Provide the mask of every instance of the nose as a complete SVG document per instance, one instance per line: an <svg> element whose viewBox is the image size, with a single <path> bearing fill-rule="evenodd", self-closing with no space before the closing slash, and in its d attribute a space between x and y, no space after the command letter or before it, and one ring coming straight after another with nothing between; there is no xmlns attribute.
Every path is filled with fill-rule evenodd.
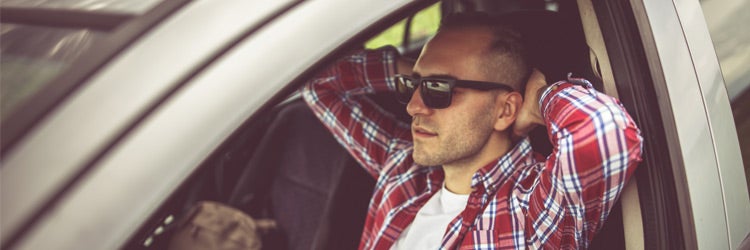
<svg viewBox="0 0 750 250"><path fill-rule="evenodd" d="M427 115L432 114L433 110L425 105L421 96L419 86L414 92L411 98L406 107L407 111L407 113L413 117L417 115Z"/></svg>

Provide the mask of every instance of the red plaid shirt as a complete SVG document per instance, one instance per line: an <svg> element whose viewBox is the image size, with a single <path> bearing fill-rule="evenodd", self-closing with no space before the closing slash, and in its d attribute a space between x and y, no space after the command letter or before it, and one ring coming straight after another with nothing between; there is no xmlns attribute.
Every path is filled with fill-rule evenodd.
<svg viewBox="0 0 750 250"><path fill-rule="evenodd" d="M640 160L642 138L636 125L616 99L597 92L587 81L579 79L557 82L544 93L540 105L554 149L550 156L545 159L534 153L528 139L524 139L503 156L477 171L472 177L472 192L465 209L443 229L442 249L463 249L586 248L605 220L615 201ZM377 181L375 191L372 197L359 249L389 249L402 232L413 220L418 211L442 185L444 174L441 167L428 167L416 165L411 156L413 147L409 125L399 121L361 95L394 89L395 60L398 54L392 48L357 53L339 61L307 84L302 95L316 115L354 157Z"/></svg>

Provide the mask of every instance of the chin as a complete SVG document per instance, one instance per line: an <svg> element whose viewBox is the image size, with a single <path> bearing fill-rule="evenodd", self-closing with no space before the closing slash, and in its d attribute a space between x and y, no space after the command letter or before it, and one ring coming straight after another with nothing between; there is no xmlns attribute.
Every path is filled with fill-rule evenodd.
<svg viewBox="0 0 750 250"><path fill-rule="evenodd" d="M412 158L414 162L415 163L419 165L424 165L425 161L424 157L423 157L415 152L412 153Z"/></svg>
<svg viewBox="0 0 750 250"><path fill-rule="evenodd" d="M445 162L442 156L438 150L429 150L424 144L420 145L415 144L414 148L412 152L412 158L416 164L423 166L439 166L444 164Z"/></svg>
<svg viewBox="0 0 750 250"><path fill-rule="evenodd" d="M438 161L435 159L431 159L423 154L418 154L412 153L412 157L415 163L421 166L438 166L443 164L443 163Z"/></svg>

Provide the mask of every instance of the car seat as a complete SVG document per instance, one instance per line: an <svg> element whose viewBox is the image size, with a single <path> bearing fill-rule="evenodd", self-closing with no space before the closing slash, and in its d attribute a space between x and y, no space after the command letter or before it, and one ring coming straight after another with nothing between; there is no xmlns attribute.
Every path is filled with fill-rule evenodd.
<svg viewBox="0 0 750 250"><path fill-rule="evenodd" d="M264 249L353 249L357 247L364 223L364 216L375 181L361 169L350 155L336 142L328 131L312 113L304 101L298 99L273 108L271 120L263 136L258 139L257 149L241 174L228 203L255 217L269 217L276 220L280 234L264 241Z"/></svg>

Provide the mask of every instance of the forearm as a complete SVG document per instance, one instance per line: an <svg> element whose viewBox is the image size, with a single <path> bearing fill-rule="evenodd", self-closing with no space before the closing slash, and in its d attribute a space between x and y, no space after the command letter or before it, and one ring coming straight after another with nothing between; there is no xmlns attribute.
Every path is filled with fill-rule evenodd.
<svg viewBox="0 0 750 250"><path fill-rule="evenodd" d="M408 137L408 126L400 123L391 115L383 111L361 95L383 91L387 91L393 88L392 74L395 74L397 53L394 49L388 50L362 51L340 60L311 80L302 91L302 95L314 113L356 160L374 176L376 177L395 141Z"/></svg>
<svg viewBox="0 0 750 250"><path fill-rule="evenodd" d="M612 97L597 91L593 87L587 80L571 78L567 81L561 81L540 90L540 108L541 116L548 130L556 150L562 150L565 146L560 143L564 138L586 139L590 140L574 141L580 145L599 145L603 147L612 147L611 143L623 145L611 151L596 153L605 160L616 154L628 153L626 158L636 163L640 161L640 148L642 141L639 130L633 120L619 101ZM600 151L604 148L587 148L575 146L575 149L586 151ZM589 165L607 164L607 160L600 162L593 162Z"/></svg>
<svg viewBox="0 0 750 250"><path fill-rule="evenodd" d="M576 218L581 219L575 228L581 233L581 240L590 241L595 233L600 228L641 159L642 140L639 129L621 104L614 98L598 92L586 81L583 87L569 82L552 84L542 95L540 109L553 146L553 153L547 158L546 167L557 189L565 200L567 210L577 214Z"/></svg>
<svg viewBox="0 0 750 250"><path fill-rule="evenodd" d="M314 91L316 96L323 96L334 95L346 97L365 94L369 94L389 91L395 88L393 85L392 76L396 74L398 53L393 47L385 47L377 50L365 50L359 51L344 58L339 60L316 76L309 82L304 91Z"/></svg>

